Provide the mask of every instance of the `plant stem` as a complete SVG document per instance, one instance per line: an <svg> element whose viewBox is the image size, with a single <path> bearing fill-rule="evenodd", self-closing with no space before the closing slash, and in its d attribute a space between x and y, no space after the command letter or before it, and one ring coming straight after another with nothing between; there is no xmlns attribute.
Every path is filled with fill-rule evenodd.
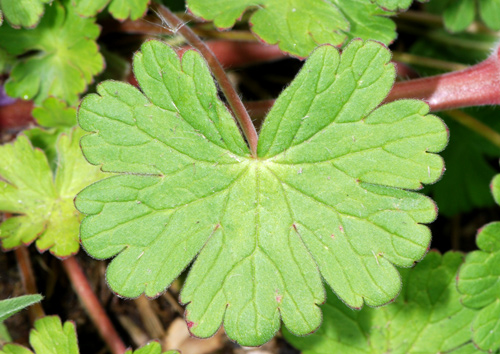
<svg viewBox="0 0 500 354"><path fill-rule="evenodd" d="M396 83L391 91L385 101L388 102L404 98L411 98L422 99L428 103L432 111L436 111L460 108L470 106L493 105L500 104L500 72L499 47L491 56L482 62L463 70L435 76Z"/></svg>
<svg viewBox="0 0 500 354"><path fill-rule="evenodd" d="M62 261L62 264L71 282L73 287L85 309L93 322L102 338L108 346L113 354L122 354L126 351L126 347L116 331L105 311L91 287L86 276L83 272L75 257L70 257Z"/></svg>
<svg viewBox="0 0 500 354"><path fill-rule="evenodd" d="M220 87L230 106L246 138L250 148L251 153L253 157L257 157L257 146L258 138L256 130L240 98L233 87L228 77L216 57L204 42L181 20L167 8L159 4L156 8L170 25L171 27L176 29L181 35L185 37L188 42L201 53L206 60L220 86Z"/></svg>
<svg viewBox="0 0 500 354"><path fill-rule="evenodd" d="M427 57L414 55L412 54L401 52L393 52L392 54L394 60L410 64L422 66L436 69L449 71L462 70L468 68L468 66L464 64L446 61Z"/></svg>
<svg viewBox="0 0 500 354"><path fill-rule="evenodd" d="M28 249L24 246L21 246L15 249L15 254L21 276L22 281L26 294L38 294L38 292ZM30 317L30 321L33 323L36 319L44 317L45 313L40 303L35 303L28 308L28 312Z"/></svg>
<svg viewBox="0 0 500 354"><path fill-rule="evenodd" d="M498 147L500 147L500 134L496 131L483 123L472 116L460 110L452 110L446 112L450 117L459 123L473 131L482 136L488 140L493 144Z"/></svg>

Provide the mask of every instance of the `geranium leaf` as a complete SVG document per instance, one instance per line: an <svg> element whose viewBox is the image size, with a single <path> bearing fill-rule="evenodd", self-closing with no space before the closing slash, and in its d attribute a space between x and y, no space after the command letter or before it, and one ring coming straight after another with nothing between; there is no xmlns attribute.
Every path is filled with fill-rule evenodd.
<svg viewBox="0 0 500 354"><path fill-rule="evenodd" d="M52 2L52 0L21 0L9 1L4 0L0 2L0 23L1 25L2 13L10 25L14 27L35 27L44 13L44 4Z"/></svg>
<svg viewBox="0 0 500 354"><path fill-rule="evenodd" d="M431 1L428 6L429 10L443 15L445 25L447 29L453 32L459 32L465 30L474 20L478 12L481 19L488 27L494 30L500 30L500 2L497 0L447 0L445 1Z"/></svg>
<svg viewBox="0 0 500 354"><path fill-rule="evenodd" d="M269 114L261 131L257 158L251 157L231 116L217 96L216 88L204 61L197 52L187 51L181 62L173 49L157 41L146 42L134 60L134 71L143 93L130 85L116 82L105 82L98 87L98 95L91 95L84 99L79 110L79 122L83 129L94 133L83 138L81 144L87 160L119 175L96 183L83 190L76 199L76 208L88 215L82 222L81 243L92 256L102 259L116 256L108 267L107 279L111 288L122 296L135 297L144 292L149 297L158 296L198 254L181 294L181 301L187 304L187 321L192 333L201 337L212 336L223 322L229 337L245 345L259 345L270 339L279 328L281 318L291 331L298 334L308 334L320 326L321 314L317 305L325 300L320 274L349 306L381 305L395 298L400 289L399 275L393 264L408 267L425 255L430 239L430 231L420 223L430 223L437 215L433 202L424 196L400 188L416 189L439 178L443 169L442 159L433 153L445 148L447 137L445 126L437 117L427 115L428 107L420 101L403 100L377 108L392 86L395 77L389 51L379 43L357 41L346 47L342 56L332 46L323 46L314 52L290 87L284 91Z"/></svg>
<svg viewBox="0 0 500 354"><path fill-rule="evenodd" d="M4 320L27 307L42 300L43 296L36 294L34 295L29 295L21 296L9 299L0 300L0 322L4 321Z"/></svg>
<svg viewBox="0 0 500 354"><path fill-rule="evenodd" d="M497 351L500 347L500 337L497 335L500 330L500 274L499 270L500 258L500 222L493 222L485 226L479 231L476 242L480 250L472 252L467 255L465 263L460 269L457 279L458 290L463 294L462 301L465 306L480 310L472 325L472 329L474 333L473 338L476 345L482 350ZM497 175L492 182L492 188L496 202L500 201L500 175Z"/></svg>
<svg viewBox="0 0 500 354"><path fill-rule="evenodd" d="M104 63L95 41L99 33L99 27L94 23L94 19L85 19L76 14L68 0L60 2L55 2L46 8L46 12L39 25L34 29L24 29L18 30L6 25L0 26L0 47L4 49L10 54L24 57L17 61L5 86L8 95L25 99L33 99L36 103L40 103L51 95L64 100L71 104L75 103L78 99L78 94L84 91L94 76L102 70Z"/></svg>
<svg viewBox="0 0 500 354"><path fill-rule="evenodd" d="M54 97L50 97L43 101L41 105L34 108L32 114L35 119L40 126L51 128L69 128L74 126L77 124L76 119L76 109L72 107L68 107L66 103Z"/></svg>
<svg viewBox="0 0 500 354"><path fill-rule="evenodd" d="M109 11L115 19L123 20L130 18L133 20L137 20L143 16L147 10L150 0L72 0L73 5L76 7L76 11L80 16L90 17L94 16L105 8L109 3Z"/></svg>
<svg viewBox="0 0 500 354"><path fill-rule="evenodd" d="M73 322L68 321L62 324L60 318L56 316L47 316L35 321L34 328L30 333L30 343L36 354L78 354L79 352L78 344L76 334L75 326ZM13 344L7 344L0 350L0 354L27 354L32 353L30 350L19 345Z"/></svg>
<svg viewBox="0 0 500 354"><path fill-rule="evenodd" d="M155 341L153 341L148 343L135 351L129 350L124 354L162 354L161 346L159 342ZM163 352L163 354L179 354L179 352L174 350L170 350L172 351Z"/></svg>
<svg viewBox="0 0 500 354"><path fill-rule="evenodd" d="M299 338L284 330L285 338L304 354L348 353L353 354L377 354L381 353L402 354L427 353L448 353L452 354L467 353L480 353L471 343L470 326L476 312L461 306L460 295L455 288L455 275L462 261L462 254L450 252L442 256L435 252L430 252L423 261L413 269L403 272L403 291L394 303L381 308L365 308L359 311L348 310L341 301L331 292L327 293L327 303L323 306L324 322L319 331L309 337Z"/></svg>
<svg viewBox="0 0 500 354"><path fill-rule="evenodd" d="M242 1L222 0L208 2L203 0L187 0L187 6L194 14L208 20L213 20L215 25L222 30L232 27L237 19L249 8L257 8L250 20L252 30L259 38L268 43L274 44L278 43L281 50L300 57L307 57L318 44L342 45L349 38L375 39L389 45L396 37L394 24L390 19L383 17L393 14L383 10L369 0L312 0L307 2L298 0L246 0Z"/></svg>
<svg viewBox="0 0 500 354"><path fill-rule="evenodd" d="M77 252L79 248L78 232L81 216L73 206L73 200L77 192L90 183L102 178L102 174L99 169L88 164L81 154L79 147L79 140L82 135L82 130L78 129L73 131L71 135L61 134L57 143L58 158L57 163L57 171L54 178L44 153L40 150L33 148L26 136L19 136L13 144L6 144L0 147L0 211L12 213L16 215L4 221L0 226L0 235L3 249L12 249L23 243L27 244L32 242L36 239L37 248L42 251L49 249L51 253L62 258L69 256Z"/></svg>

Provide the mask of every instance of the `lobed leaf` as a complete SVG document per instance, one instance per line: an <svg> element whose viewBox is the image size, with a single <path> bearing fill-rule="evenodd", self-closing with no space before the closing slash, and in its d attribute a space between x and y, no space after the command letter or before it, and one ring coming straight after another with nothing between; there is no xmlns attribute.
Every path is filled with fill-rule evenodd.
<svg viewBox="0 0 500 354"><path fill-rule="evenodd" d="M476 345L482 350L497 351L500 347L500 339L497 334L500 329L500 274L499 270L500 258L500 222L493 222L480 229L478 233L476 242L480 250L469 253L463 266L461 267L457 277L457 286L459 291L463 294L462 299L462 303L466 306L471 308L480 310L472 325L473 335L473 339ZM500 196L500 175L497 175L492 182L492 188L496 202Z"/></svg>
<svg viewBox="0 0 500 354"><path fill-rule="evenodd" d="M73 322L68 321L62 324L60 318L56 316L47 316L35 321L34 328L30 333L30 343L36 354L79 354L79 349L76 334L75 326ZM33 354L32 351L18 344L7 344L0 350L0 354Z"/></svg>
<svg viewBox="0 0 500 354"><path fill-rule="evenodd" d="M17 0L13 1L3 0L0 3L0 26L2 23L3 15L12 27L18 28L22 26L30 28L35 27L38 23L44 12L44 5L53 1L51 0Z"/></svg>
<svg viewBox="0 0 500 354"><path fill-rule="evenodd" d="M10 55L23 56L15 64L5 86L6 91L9 96L33 100L39 104L48 97L53 96L64 100L70 104L76 103L79 94L84 91L94 76L104 68L104 62L95 41L99 34L99 27L94 23L95 19L83 19L76 13L68 0L62 0L53 3L47 7L45 15L35 29L25 29L17 30L5 25L0 28L0 48L5 49Z"/></svg>
<svg viewBox="0 0 500 354"><path fill-rule="evenodd" d="M69 135L60 135L57 144L58 159L57 164L57 171L54 177L45 155L41 150L33 148L26 136L19 136L13 144L6 144L0 147L0 210L14 215L0 224L0 236L3 249L11 249L23 244L28 244L36 240L37 247L41 252L49 249L52 254L62 258L67 257L77 252L79 248L78 232L81 216L74 207L73 200L78 191L90 183L102 178L102 174L99 169L89 165L82 156L79 147L79 140L83 132L79 129L74 131Z"/></svg>
<svg viewBox="0 0 500 354"><path fill-rule="evenodd" d="M461 306L460 295L455 288L455 275L462 261L462 254L449 252L442 256L435 252L430 252L423 261L413 269L404 272L402 293L394 303L381 308L365 308L360 311L349 310L329 291L327 303L323 306L324 322L321 328L311 336L301 338L284 331L285 338L304 354L348 353L353 354L385 353L398 354L433 353L480 353L471 342L470 326L476 312Z"/></svg>
<svg viewBox="0 0 500 354"><path fill-rule="evenodd" d="M216 27L223 29L231 28L247 9L257 8L250 20L251 28L255 35L265 42L272 44L279 44L280 49L298 57L307 57L318 44L329 44L340 46L348 39L358 38L367 39L375 39L389 45L396 37L394 22L383 16L389 16L393 13L385 11L370 0L313 0L305 2L298 0L246 0L242 1L220 0L208 2L201 0L188 0L187 5L190 11L194 14L207 20L213 20Z"/></svg>
<svg viewBox="0 0 500 354"><path fill-rule="evenodd" d="M448 134L442 121L428 114L428 106L420 101L404 100L379 107L394 82L394 70L388 49L378 43L357 40L346 47L341 57L332 46L324 46L314 51L293 83L280 96L266 119L259 138L258 158L252 158L230 114L217 96L216 87L204 61L196 51L186 51L181 61L171 47L156 41L146 42L134 59L134 72L143 92L125 83L105 82L98 86L98 94L86 96L79 109L79 123L83 129L92 133L81 140L82 151L91 163L120 174L87 187L76 197L76 206L86 216L81 225L81 242L89 254L100 259L115 257L107 269L107 280L112 290L124 297L157 296L195 259L181 294L181 301L187 305L186 318L191 332L198 337L212 336L223 323L228 336L243 345L259 345L270 339L280 327L280 317L291 332L304 335L315 330L321 322L321 312L317 305L324 301L322 277L348 306L359 308L363 303L376 307L394 299L400 291L400 277L394 265L409 267L426 254L431 234L422 223L431 222L437 214L432 200L417 193L401 189L416 189L439 178L443 169L442 159L433 153L444 149Z"/></svg>
<svg viewBox="0 0 500 354"><path fill-rule="evenodd" d="M11 316L29 306L42 300L43 296L36 294L34 295L29 295L21 296L9 299L0 300L0 322L2 322Z"/></svg>
<svg viewBox="0 0 500 354"><path fill-rule="evenodd" d="M142 17L146 12L150 0L72 0L72 2L75 7L78 14L85 17L93 17L99 12L100 12L109 4L108 10L113 16L115 18L122 21L128 18L136 20Z"/></svg>

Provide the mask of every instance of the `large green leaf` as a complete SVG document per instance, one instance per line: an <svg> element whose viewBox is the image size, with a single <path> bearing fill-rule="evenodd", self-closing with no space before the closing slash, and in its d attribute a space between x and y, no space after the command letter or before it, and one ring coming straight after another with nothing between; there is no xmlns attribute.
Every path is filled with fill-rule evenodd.
<svg viewBox="0 0 500 354"><path fill-rule="evenodd" d="M27 307L42 300L43 296L36 294L34 295L29 295L21 296L9 299L0 300L0 322L4 321L4 320Z"/></svg>
<svg viewBox="0 0 500 354"><path fill-rule="evenodd" d="M49 249L51 253L59 257L67 257L77 252L79 248L78 232L81 216L74 207L73 200L78 191L90 183L102 178L102 174L97 167L89 165L83 157L79 148L79 140L82 135L81 128L73 131L71 135L61 134L57 143L58 158L57 163L57 171L54 177L45 155L41 150L33 148L27 137L21 136L12 144L7 144L0 147L0 211L17 214L0 224L0 235L3 249L9 249L32 242L36 239L37 248L42 251Z"/></svg>
<svg viewBox="0 0 500 354"><path fill-rule="evenodd" d="M142 17L145 13L150 0L72 0L73 5L76 7L76 12L82 16L89 17L95 16L98 12L102 11L109 3L109 11L116 19L123 20L130 18L136 20Z"/></svg>
<svg viewBox="0 0 500 354"><path fill-rule="evenodd" d="M44 13L44 4L52 2L52 0L0 0L0 23L1 25L2 14L11 26L16 27L35 27Z"/></svg>
<svg viewBox="0 0 500 354"><path fill-rule="evenodd" d="M205 1L201 0L187 0L187 6L194 14L208 20L213 20L217 28L226 29L232 27L236 21L249 8L257 8L251 19L252 30L259 38L268 43L279 44L280 49L300 57L307 57L318 44L325 44L340 45L345 42L347 38L375 39L386 44L392 43L396 36L394 23L385 16L393 14L382 9L370 0L247 0L240 1L226 0Z"/></svg>
<svg viewBox="0 0 500 354"><path fill-rule="evenodd" d="M403 271L403 291L394 303L380 308L365 308L360 311L351 311L331 292L327 292L328 302L322 307L324 314L324 321L321 328L314 334L308 337L296 337L285 330L284 334L286 339L304 354L328 354L333 353L370 354L389 353L393 354L436 353L480 353L471 343L471 335L470 326L476 312L462 306L455 284L455 276L463 256L458 253L450 252L442 256L435 252L431 252L413 269Z"/></svg>
<svg viewBox="0 0 500 354"><path fill-rule="evenodd" d="M495 351L500 348L500 338L498 334L500 330L500 222L495 222L487 225L480 229L476 241L480 250L472 252L467 255L465 264L461 267L457 279L458 290L463 294L462 301L464 305L472 308L481 310L473 322L472 329L474 333L473 337L474 341L478 347L484 350ZM500 202L500 175L496 175L491 185L496 202Z"/></svg>
<svg viewBox="0 0 500 354"><path fill-rule="evenodd" d="M446 28L453 32L457 32L465 30L475 19L478 14L483 22L490 28L494 30L500 30L500 0L441 0L439 1L431 1L428 6L431 12L441 13L443 16Z"/></svg>
<svg viewBox="0 0 500 354"><path fill-rule="evenodd" d="M6 25L0 26L0 47L12 55L21 56L13 68L5 86L8 96L32 99L39 104L51 95L62 99L73 105L78 99L78 94L84 91L94 76L102 70L104 63L95 41L99 34L99 27L94 23L94 19L85 19L76 14L68 0L63 0L47 6L45 15L35 29L24 29L18 30Z"/></svg>
<svg viewBox="0 0 500 354"><path fill-rule="evenodd" d="M36 354L78 354L79 350L74 323L69 321L62 324L60 318L56 316L47 316L35 321L34 328L30 333L30 343ZM22 346L15 344L7 344L0 350L0 354L33 354L33 352Z"/></svg>
<svg viewBox="0 0 500 354"><path fill-rule="evenodd" d="M230 338L247 345L258 345L270 339L280 327L280 318L293 333L304 335L316 329L322 320L318 305L325 300L321 276L348 306L359 308L365 303L375 307L391 301L400 292L400 277L394 265L409 267L425 255L430 241L430 232L425 225L436 217L435 204L425 196L401 189L416 189L439 178L443 169L442 159L434 153L446 146L447 134L443 121L427 114L428 105L416 100L403 100L376 108L388 93L394 81L394 70L388 49L378 43L357 40L346 47L341 57L335 48L325 45L314 52L292 84L281 95L266 119L260 135L257 158L252 158L230 114L217 96L216 88L204 61L196 51L187 51L181 62L173 49L157 41L146 42L134 60L134 71L143 92L125 83L105 82L98 87L98 94L85 97L79 111L79 122L83 129L94 133L83 138L80 144L89 162L122 174L96 183L82 191L76 199L76 207L88 216L82 221L81 242L91 256L101 259L115 257L108 268L107 279L112 290L125 297L157 296L196 258L181 294L191 332L200 337L212 336L222 323Z"/></svg>

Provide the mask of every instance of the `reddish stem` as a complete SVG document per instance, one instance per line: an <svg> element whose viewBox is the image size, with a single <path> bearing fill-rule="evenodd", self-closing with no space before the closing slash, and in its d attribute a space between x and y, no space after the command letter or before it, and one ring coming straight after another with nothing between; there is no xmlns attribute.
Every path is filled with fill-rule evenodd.
<svg viewBox="0 0 500 354"><path fill-rule="evenodd" d="M15 249L15 254L23 285L24 289L27 294L38 294L38 293L28 248L21 246ZM40 303L36 303L31 306L28 309L29 316L32 323L37 319L45 316L44 311Z"/></svg>
<svg viewBox="0 0 500 354"><path fill-rule="evenodd" d="M97 298L89 283L87 278L83 272L75 257L70 257L62 261L62 264L71 282L73 287L85 309L96 327L99 333L110 349L113 354L122 354L126 351L126 347L116 331L100 302Z"/></svg>
<svg viewBox="0 0 500 354"><path fill-rule="evenodd" d="M200 51L208 64L231 108L247 140L252 156L257 156L257 146L258 138L256 130L240 98L233 87L223 68L211 50L188 26L167 8L159 4L156 8L159 10L171 27L176 28L181 35L195 48Z"/></svg>
<svg viewBox="0 0 500 354"><path fill-rule="evenodd" d="M492 105L500 104L500 72L499 47L494 52L489 58L478 64L462 70L450 73L424 78L396 83L391 91L385 101L388 102L403 98L411 98L422 99L428 103L432 111L436 111L453 109L471 106Z"/></svg>

